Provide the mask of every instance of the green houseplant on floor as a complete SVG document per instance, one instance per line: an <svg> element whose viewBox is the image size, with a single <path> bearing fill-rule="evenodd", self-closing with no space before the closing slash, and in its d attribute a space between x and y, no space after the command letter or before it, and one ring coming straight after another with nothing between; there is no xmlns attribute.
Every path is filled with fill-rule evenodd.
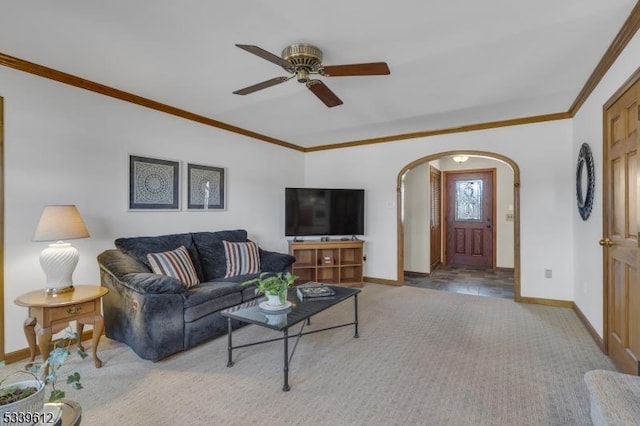
<svg viewBox="0 0 640 426"><path fill-rule="evenodd" d="M30 364L27 370L21 370L10 374L0 381L0 424L4 424L5 413L34 413L41 412L47 385L51 390L48 402L60 400L66 396L65 392L57 386L59 371L71 354L69 346L77 340L77 334L66 328L63 339L55 343L54 347L46 361ZM67 376L66 383L71 385L73 389L82 389L81 376L77 371ZM9 385L2 385L9 378L19 373L28 375L30 379ZM85 352L78 348L77 353L82 359L88 357Z"/></svg>
<svg viewBox="0 0 640 426"><path fill-rule="evenodd" d="M241 286L246 286L256 284L255 293L258 294L263 294L267 297L269 305L275 306L284 305L287 301L287 291L294 283L298 277L289 272L283 273L282 272L276 273L262 272L259 277L243 282Z"/></svg>
<svg viewBox="0 0 640 426"><path fill-rule="evenodd" d="M59 370L71 355L70 347L78 338L78 334L66 328L63 340L59 341L54 344L54 348L50 353L48 359L42 363L36 363L31 367L31 371L35 374L42 374L46 385L50 386L51 390L49 402L63 399L66 395L64 391L56 386L58 381ZM72 388L78 390L83 388L81 382L81 375L77 372L73 372L66 377L66 384L71 385ZM84 351L78 348L76 352L81 359L85 359L87 355Z"/></svg>

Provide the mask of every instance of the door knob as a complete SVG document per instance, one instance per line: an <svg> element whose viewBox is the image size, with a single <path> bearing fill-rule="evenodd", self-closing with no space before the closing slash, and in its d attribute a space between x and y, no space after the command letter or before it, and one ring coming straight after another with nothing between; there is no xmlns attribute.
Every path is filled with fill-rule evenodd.
<svg viewBox="0 0 640 426"><path fill-rule="evenodd" d="M608 238L604 238L599 241L599 245L603 246L604 247L610 247L613 245L613 241L612 240Z"/></svg>

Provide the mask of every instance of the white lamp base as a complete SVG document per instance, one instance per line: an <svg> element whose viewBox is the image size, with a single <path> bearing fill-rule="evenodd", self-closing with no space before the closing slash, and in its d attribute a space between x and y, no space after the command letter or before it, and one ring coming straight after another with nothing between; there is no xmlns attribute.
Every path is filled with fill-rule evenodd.
<svg viewBox="0 0 640 426"><path fill-rule="evenodd" d="M45 292L55 294L73 290L72 274L79 260L79 254L77 250L68 243L60 241L51 244L40 253L40 264L46 276L46 281Z"/></svg>

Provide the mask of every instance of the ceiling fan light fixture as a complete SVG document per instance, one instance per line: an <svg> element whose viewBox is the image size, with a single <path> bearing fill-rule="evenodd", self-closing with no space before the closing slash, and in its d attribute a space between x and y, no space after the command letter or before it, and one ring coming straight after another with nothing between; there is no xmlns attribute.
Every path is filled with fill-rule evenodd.
<svg viewBox="0 0 640 426"><path fill-rule="evenodd" d="M302 68L301 68L297 70L297 81L301 83L305 83L309 81L309 73L306 69Z"/></svg>
<svg viewBox="0 0 640 426"><path fill-rule="evenodd" d="M299 44L293 44L284 48L281 54L282 58L295 66L290 70L294 72L300 67L305 68L309 71L315 72L320 67L323 58L322 51L315 46L309 44L301 43Z"/></svg>
<svg viewBox="0 0 640 426"><path fill-rule="evenodd" d="M330 77L386 75L391 74L388 65L384 62L379 62L322 66L323 55L321 50L315 46L304 43L290 45L284 48L280 57L255 45L236 44L237 47L279 66L291 75L287 77L277 77L237 90L232 94L246 95L284 82L295 77L299 83L305 83L310 91L328 107L335 107L343 103L321 80L311 79L310 75L319 75L323 77Z"/></svg>
<svg viewBox="0 0 640 426"><path fill-rule="evenodd" d="M454 162L461 163L466 162L469 158L468 156L462 155L457 155L452 158Z"/></svg>

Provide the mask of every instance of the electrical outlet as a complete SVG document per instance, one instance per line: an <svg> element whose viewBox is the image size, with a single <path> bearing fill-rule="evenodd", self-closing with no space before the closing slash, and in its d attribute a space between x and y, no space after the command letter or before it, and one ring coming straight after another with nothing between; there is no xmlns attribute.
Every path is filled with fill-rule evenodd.
<svg viewBox="0 0 640 426"><path fill-rule="evenodd" d="M552 270L550 269L545 269L544 274L545 278L552 278Z"/></svg>

